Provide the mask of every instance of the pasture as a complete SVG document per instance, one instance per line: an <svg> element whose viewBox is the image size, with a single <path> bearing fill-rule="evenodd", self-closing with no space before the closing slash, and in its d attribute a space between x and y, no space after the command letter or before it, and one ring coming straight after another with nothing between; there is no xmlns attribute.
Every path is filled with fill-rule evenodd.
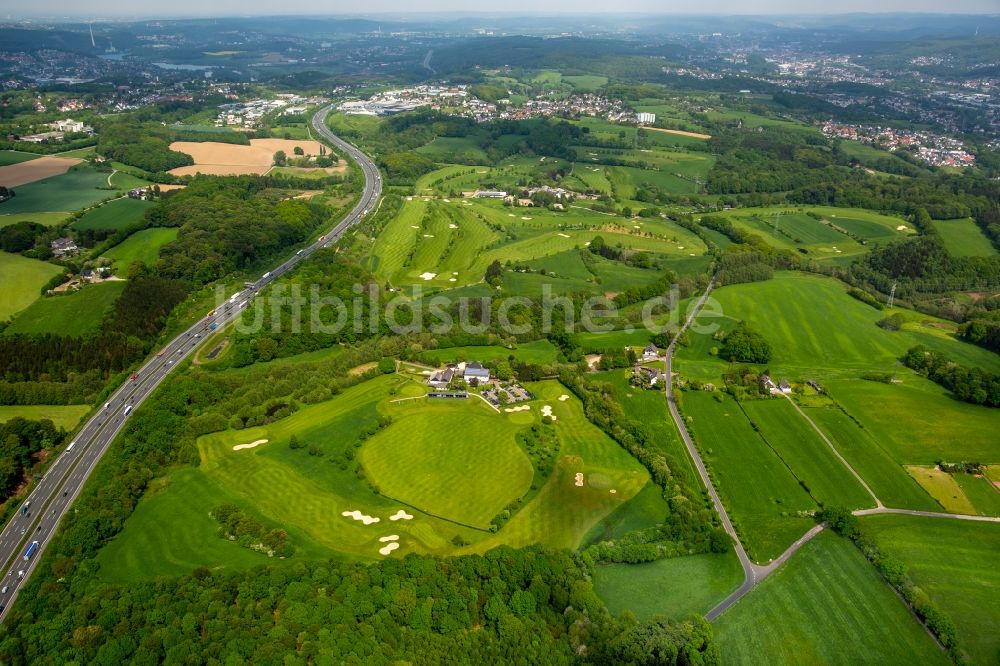
<svg viewBox="0 0 1000 666"><path fill-rule="evenodd" d="M52 264L0 251L0 321L5 320L26 308L40 296L40 290L48 281L61 272L60 268Z"/></svg>
<svg viewBox="0 0 1000 666"><path fill-rule="evenodd" d="M809 489L809 493L819 504L844 507L852 509L875 507L875 501L788 400L777 398L767 400L745 401L740 406L772 450L792 472L798 481Z"/></svg>
<svg viewBox="0 0 1000 666"><path fill-rule="evenodd" d="M956 257L977 256L992 256L996 254L996 249L971 217L947 220L932 220L931 224L938 232L949 254Z"/></svg>
<svg viewBox="0 0 1000 666"><path fill-rule="evenodd" d="M961 487L952 475L935 466L927 466L911 465L906 467L907 471L921 486L924 490L949 512L964 514L977 514L976 509L966 496Z"/></svg>
<svg viewBox="0 0 1000 666"><path fill-rule="evenodd" d="M829 532L823 532L808 543L778 570L713 623L724 663L757 664L853 664L859 661L886 664L950 664L949 660L896 595L850 542Z"/></svg>
<svg viewBox="0 0 1000 666"><path fill-rule="evenodd" d="M75 229L120 230L143 220L146 210L155 206L155 203L131 198L120 198L89 211L71 225Z"/></svg>
<svg viewBox="0 0 1000 666"><path fill-rule="evenodd" d="M39 158L41 156L37 154L11 150L0 150L0 167L11 165L18 164ZM0 184L7 184L0 181Z"/></svg>
<svg viewBox="0 0 1000 666"><path fill-rule="evenodd" d="M91 409L91 405L0 405L0 423L19 417L31 420L41 420L46 419L51 420L56 427L72 431L78 425L80 421Z"/></svg>
<svg viewBox="0 0 1000 666"><path fill-rule="evenodd" d="M635 614L640 621L647 621L660 614L680 620L692 613L705 614L743 582L743 573L735 554L731 552L726 554L703 554L662 559L653 562L638 564L612 564L595 567L594 588L615 616L627 610Z"/></svg>
<svg viewBox="0 0 1000 666"><path fill-rule="evenodd" d="M995 436L1000 424L1000 414L996 409L960 402L949 397L943 389L923 378L913 377L903 383L893 385L854 379L839 379L828 382L827 390L849 415L861 423L898 464L934 465L937 460L978 460L991 462L1000 459L1000 444Z"/></svg>
<svg viewBox="0 0 1000 666"><path fill-rule="evenodd" d="M909 577L956 623L960 644L972 663L983 664L995 663L1000 647L1000 634L995 630L1000 624L1000 609L996 597L1000 584L1000 569L997 565L997 555L1000 551L1000 525L904 516L885 515L864 517L860 520L865 533L871 535L883 551L905 563Z"/></svg>
<svg viewBox="0 0 1000 666"><path fill-rule="evenodd" d="M819 426L856 471L862 476L878 497L886 506L928 511L940 511L941 507L906 471L889 453L867 428L863 428L840 409L828 406L812 407L802 406L805 413Z"/></svg>
<svg viewBox="0 0 1000 666"><path fill-rule="evenodd" d="M26 184L17 188L15 197L0 205L0 214L9 215L19 215L52 211L76 211L113 196L115 192L107 188L107 174L80 167L65 173Z"/></svg>
<svg viewBox="0 0 1000 666"><path fill-rule="evenodd" d="M416 151L438 162L457 162L465 164L476 163L488 163L486 152L477 144L475 137L437 137L430 142L416 149Z"/></svg>
<svg viewBox="0 0 1000 666"><path fill-rule="evenodd" d="M500 360L505 360L511 356L520 361L528 363L540 364L553 363L557 356L557 349L549 340L538 340L520 344L511 349L501 346L469 346L442 348L425 352L427 358L440 364L448 362L469 361L479 361L488 365Z"/></svg>
<svg viewBox="0 0 1000 666"><path fill-rule="evenodd" d="M108 250L104 255L114 261L115 268L120 272L124 271L134 262L138 261L150 266L154 265L158 259L160 247L176 239L179 230L175 228L168 228L158 227L143 230L132 234L121 243Z"/></svg>
<svg viewBox="0 0 1000 666"><path fill-rule="evenodd" d="M40 298L16 316L11 325L5 330L3 334L42 334L46 333L77 336L96 331L125 287L126 281L109 281L98 284L88 285L76 292Z"/></svg>
<svg viewBox="0 0 1000 666"><path fill-rule="evenodd" d="M36 213L16 214L0 214L0 227L2 227L24 221L31 221L46 226L54 226L63 222L69 214L65 212L34 212Z"/></svg>
<svg viewBox="0 0 1000 666"><path fill-rule="evenodd" d="M685 392L681 411L691 422L700 451L715 485L750 556L758 562L765 562L779 555L812 526L813 520L807 515L819 508L783 460L752 427L735 400L725 395L720 402L714 394L703 392Z"/></svg>

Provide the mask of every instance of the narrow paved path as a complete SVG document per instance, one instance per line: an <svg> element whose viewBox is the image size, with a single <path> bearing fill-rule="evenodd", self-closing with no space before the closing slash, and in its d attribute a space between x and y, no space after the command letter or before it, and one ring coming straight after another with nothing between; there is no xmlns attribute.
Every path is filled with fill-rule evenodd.
<svg viewBox="0 0 1000 666"><path fill-rule="evenodd" d="M690 325L706 302L714 285L714 277L703 294L691 310L687 319L671 341L665 357L665 369L668 380L665 384L665 392L669 410L678 431L719 516L724 529L731 538L733 546L744 573L744 581L740 586L706 614L707 620L712 621L744 596L788 559L804 545L824 529L824 525L816 525L802 536L777 558L766 565L758 565L750 559L708 474L707 469L691 437L686 428L673 396L673 384L672 361L678 340Z"/></svg>
<svg viewBox="0 0 1000 666"><path fill-rule="evenodd" d="M884 507L885 506L872 509L865 509L854 511L852 515L859 516L877 515L890 514L934 518L950 519L979 522L987 522L1000 523L1000 517L996 516L990 516L946 513Z"/></svg>
<svg viewBox="0 0 1000 666"><path fill-rule="evenodd" d="M816 424L800 407L790 395L786 394L781 394L786 398L798 412L810 425L823 440L834 454L864 488L874 500L876 504L876 508L883 508L884 506L881 500L876 496L874 492L861 476L842 455L821 429Z"/></svg>

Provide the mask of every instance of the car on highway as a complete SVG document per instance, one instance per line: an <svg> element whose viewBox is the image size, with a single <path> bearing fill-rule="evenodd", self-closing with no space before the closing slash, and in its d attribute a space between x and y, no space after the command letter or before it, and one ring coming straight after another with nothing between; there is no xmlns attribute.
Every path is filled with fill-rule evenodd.
<svg viewBox="0 0 1000 666"><path fill-rule="evenodd" d="M318 239L318 241L322 242L325 238L325 235L321 235Z"/></svg>
<svg viewBox="0 0 1000 666"><path fill-rule="evenodd" d="M157 358L159 358L163 356L165 352L165 350L160 350L156 355Z"/></svg>
<svg viewBox="0 0 1000 666"><path fill-rule="evenodd" d="M131 381L136 381L138 377L138 373L134 373L136 374L131 375L130 380Z"/></svg>

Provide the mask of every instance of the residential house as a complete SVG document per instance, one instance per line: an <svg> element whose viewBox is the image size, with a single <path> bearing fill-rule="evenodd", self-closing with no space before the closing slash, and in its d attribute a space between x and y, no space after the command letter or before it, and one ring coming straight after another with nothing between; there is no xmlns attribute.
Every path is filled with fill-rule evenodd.
<svg viewBox="0 0 1000 666"><path fill-rule="evenodd" d="M788 394L792 393L792 388L788 381L782 378L778 385L778 390L783 394Z"/></svg>
<svg viewBox="0 0 1000 666"><path fill-rule="evenodd" d="M456 371L454 367L449 367L442 370L435 371L427 380L428 385L434 388L439 389L447 388L455 376Z"/></svg>
<svg viewBox="0 0 1000 666"><path fill-rule="evenodd" d="M766 374L760 376L759 380L761 384L761 388L768 391L773 393L777 390L777 386L773 380Z"/></svg>
<svg viewBox="0 0 1000 666"><path fill-rule="evenodd" d="M78 251L78 248L73 238L66 237L53 240L51 243L51 248L54 256L58 258L75 255Z"/></svg>
<svg viewBox="0 0 1000 666"><path fill-rule="evenodd" d="M659 357L659 353L658 349L654 344L650 343L644 349L642 356L643 361L655 360Z"/></svg>

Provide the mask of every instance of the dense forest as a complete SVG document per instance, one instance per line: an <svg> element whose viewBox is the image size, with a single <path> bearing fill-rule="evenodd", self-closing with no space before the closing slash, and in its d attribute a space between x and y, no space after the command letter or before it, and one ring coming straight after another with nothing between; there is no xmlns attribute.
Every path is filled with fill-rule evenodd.
<svg viewBox="0 0 1000 666"><path fill-rule="evenodd" d="M35 453L57 444L65 437L65 430L55 427L51 420L45 419L38 421L27 420L21 417L16 417L0 424L0 500L5 500L16 489L23 479L25 471L33 465Z"/></svg>

